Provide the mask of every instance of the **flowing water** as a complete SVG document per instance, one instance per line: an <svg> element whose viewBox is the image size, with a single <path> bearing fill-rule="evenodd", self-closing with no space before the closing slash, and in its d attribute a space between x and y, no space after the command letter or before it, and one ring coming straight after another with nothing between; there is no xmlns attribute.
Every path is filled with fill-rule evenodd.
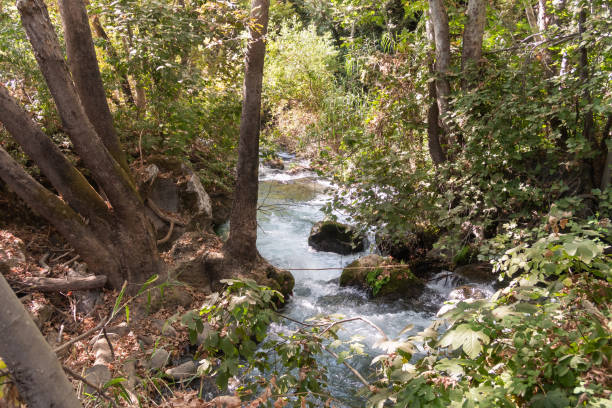
<svg viewBox="0 0 612 408"><path fill-rule="evenodd" d="M396 337L409 323L415 326L407 335L413 334L428 326L454 286L449 280L439 280L427 285L422 295L417 299L380 302L368 300L366 293L350 288L339 288L338 281L342 268L355 259L368 253L371 249L355 255L345 256L333 253L316 251L309 247L307 240L313 223L324 219L321 209L330 198L330 183L307 171L289 172L260 167L260 210L258 216L259 231L257 244L260 254L275 266L288 269L311 269L334 268L325 270L292 270L295 280L294 294L283 309L283 313L300 322L317 315L337 314L347 317L363 316L378 326L391 338ZM363 406L364 401L354 395L362 385L347 368L336 362L332 356L323 356L320 364L328 368L328 381L332 395L350 407ZM342 339L348 339L355 335L362 335L367 356L354 358L349 362L367 378L371 371L370 363L372 358L383 352L372 347L381 336L366 323L352 322L345 324L339 334ZM288 321L287 325L275 325L272 330L289 330L294 326ZM301 165L290 156L284 156L286 164Z"/></svg>

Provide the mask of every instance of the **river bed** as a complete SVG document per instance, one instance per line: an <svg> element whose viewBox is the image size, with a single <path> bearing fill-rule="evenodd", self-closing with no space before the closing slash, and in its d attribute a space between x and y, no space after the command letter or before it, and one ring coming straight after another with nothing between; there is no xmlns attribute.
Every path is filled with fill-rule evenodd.
<svg viewBox="0 0 612 408"><path fill-rule="evenodd" d="M421 296L416 299L398 300L391 302L369 301L366 293L350 288L340 288L337 282L343 267L355 259L373 251L371 247L361 253L348 256L317 251L309 247L307 240L313 224L325 218L321 209L331 198L328 190L333 187L328 181L307 170L294 172L272 169L261 166L260 171L259 204L258 222L259 226L257 245L260 254L276 267L292 270L295 280L294 294L285 305L283 313L296 320L303 321L313 316L336 314L346 318L360 316L366 318L378 326L391 338L395 337L409 324L414 325L414 329L405 335L413 334L427 327L432 321L437 311L447 298L454 285L444 278L428 284ZM337 363L333 357L323 356L321 364L327 367L331 394L349 407L364 407L364 401L354 395L362 385L345 366ZM382 352L372 347L381 336L373 329L364 323L358 321L345 324L339 334L343 340L361 334L367 355L353 359L349 362L367 378L371 371L370 363L372 358ZM292 156L284 156L286 167L308 165L293 160ZM293 323L274 325L271 330L291 330Z"/></svg>

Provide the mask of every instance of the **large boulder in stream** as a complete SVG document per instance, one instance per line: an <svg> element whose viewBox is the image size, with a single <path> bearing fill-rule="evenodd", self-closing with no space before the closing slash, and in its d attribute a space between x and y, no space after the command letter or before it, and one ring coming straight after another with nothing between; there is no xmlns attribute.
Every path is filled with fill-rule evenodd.
<svg viewBox="0 0 612 408"><path fill-rule="evenodd" d="M307 243L316 250L336 253L346 255L363 251L365 242L365 237L357 232L354 227L334 221L320 221L313 226Z"/></svg>
<svg viewBox="0 0 612 408"><path fill-rule="evenodd" d="M374 254L370 254L355 261L348 265L343 271L340 278L339 286L348 286L357 287L367 291L374 298L410 298L415 297L421 294L424 287L424 282L413 274L407 265L396 266L397 264L392 258L384 257Z"/></svg>

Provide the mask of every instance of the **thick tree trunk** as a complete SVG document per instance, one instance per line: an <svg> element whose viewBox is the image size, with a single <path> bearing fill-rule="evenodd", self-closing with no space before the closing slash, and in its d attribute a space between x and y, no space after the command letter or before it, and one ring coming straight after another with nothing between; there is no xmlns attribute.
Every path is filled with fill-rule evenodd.
<svg viewBox="0 0 612 408"><path fill-rule="evenodd" d="M119 288L123 282L119 262L112 253L108 251L106 246L97 238L89 227L83 222L81 217L69 207L66 203L46 189L24 171L22 167L11 158L6 151L0 148L0 178L37 213L49 221L75 249L87 263L94 272L107 275L113 286L119 280Z"/></svg>
<svg viewBox="0 0 612 408"><path fill-rule="evenodd" d="M17 140L35 144L24 148L40 163L60 193L67 192L65 198L81 215L76 214L66 203L31 179L27 179L25 172L4 152L3 165L9 170L0 176L37 212L55 226L58 230L86 261L92 270L108 276L110 284L119 288L125 279L132 284L142 283L153 274L162 274L163 266L159 259L154 231L146 215L144 204L131 178L112 156L89 120L83 108L62 54L57 37L43 2L32 0L21 0L17 3L23 24L34 50L37 61L54 99L64 127L73 142L74 148L110 201L101 208L100 199L82 177L60 158L60 153L49 146L37 129L29 124L22 111L16 110L9 97L0 98L0 103L18 113L16 117L11 117L10 112L3 112L0 116L9 124L7 128ZM45 148L49 148L49 157L41 157ZM18 135L24 128L28 134ZM87 226L80 216L86 217Z"/></svg>
<svg viewBox="0 0 612 408"><path fill-rule="evenodd" d="M450 39L448 17L442 0L429 0L429 10L433 29L435 45L435 59L436 91L439 114L439 123L445 134L446 144L450 143L449 139L451 132L451 128L449 122L449 109L450 83L448 77L451 59L450 48Z"/></svg>
<svg viewBox="0 0 612 408"><path fill-rule="evenodd" d="M130 178L110 154L93 127L79 102L79 96L72 81L44 3L32 0L23 0L18 2L23 25L33 47L38 64L56 104L59 113L64 127L71 139L76 151L101 187L109 198L115 210L123 217L129 218L140 206L144 209L135 187Z"/></svg>
<svg viewBox="0 0 612 408"><path fill-rule="evenodd" d="M113 124L113 119L106 99L106 95L102 81L85 6L85 2L81 0L59 0L59 6L64 28L64 35L69 66L82 105L89 120L109 152L129 175L129 170L124 153L121 149L116 131Z"/></svg>
<svg viewBox="0 0 612 408"><path fill-rule="evenodd" d="M97 16L92 18L92 25L97 36L105 40L105 48L109 55L113 60L119 61L119 57L117 51L113 46L106 32L102 26ZM130 83L127 75L120 67L115 67L115 71L116 71L120 78L120 82L121 88L127 103L131 105L135 105L135 103Z"/></svg>
<svg viewBox="0 0 612 408"><path fill-rule="evenodd" d="M265 52L265 36L267 32L269 5L269 0L253 0L251 11L250 39L247 46L245 62L244 97L242 110L240 130L239 153L237 168L237 181L230 219L230 233L224 249L229 256L242 261L251 262L256 260L258 253L256 248L257 228L257 221L256 217L258 193L259 139L262 83Z"/></svg>
<svg viewBox="0 0 612 408"><path fill-rule="evenodd" d="M107 218L108 209L103 200L83 176L67 159L59 149L51 140L28 116L26 112L18 106L17 101L11 96L6 88L0 84L0 121L19 144L27 155L32 159L66 201L78 212L91 220L96 220L100 218Z"/></svg>
<svg viewBox="0 0 612 408"><path fill-rule="evenodd" d="M483 0L469 0L467 10L467 20L465 26L463 35L462 66L462 89L466 89L474 84L477 73L477 68L482 55L482 46L483 38L486 22L486 2Z"/></svg>
<svg viewBox="0 0 612 408"><path fill-rule="evenodd" d="M82 407L55 354L34 323L31 318L0 273L0 295L2 310L0 314L0 356L7 366L18 388L20 395L27 403L29 408L49 408L53 407L72 408L78 408Z"/></svg>

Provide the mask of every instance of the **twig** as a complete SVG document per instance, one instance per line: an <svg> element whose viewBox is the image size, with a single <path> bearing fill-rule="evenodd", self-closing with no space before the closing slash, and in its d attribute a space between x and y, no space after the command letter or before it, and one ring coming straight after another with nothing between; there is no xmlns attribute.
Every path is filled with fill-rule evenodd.
<svg viewBox="0 0 612 408"><path fill-rule="evenodd" d="M385 341L389 340L388 339L388 338L382 329L367 319L363 317L353 317L355 318L350 318L334 322L325 328L319 335L322 335L337 325L342 324L347 322L360 320L369 325L375 329L381 334Z"/></svg>
<svg viewBox="0 0 612 408"><path fill-rule="evenodd" d="M74 252L74 249L71 249L69 250L63 254L53 258L52 260L51 258L51 262L56 262L63 258L67 256L71 253Z"/></svg>
<svg viewBox="0 0 612 408"><path fill-rule="evenodd" d="M114 400L106 395L106 393L100 388L89 381L85 378L71 370L71 369L64 365L62 365L62 367L67 374L80 381L92 388L101 396L108 401L112 403L115 407L117 406Z"/></svg>
<svg viewBox="0 0 612 408"><path fill-rule="evenodd" d="M364 377L354 368L347 362L344 360L342 362L366 387L370 388L370 385ZM335 353L323 345L322 344L322 348L338 360L339 356Z"/></svg>
<svg viewBox="0 0 612 408"><path fill-rule="evenodd" d="M109 317L108 321L107 319L102 320L98 325L82 334L76 337L57 347L53 350L56 354L57 353L63 350L69 346L87 337L104 326L109 323L111 319Z"/></svg>
<svg viewBox="0 0 612 408"><path fill-rule="evenodd" d="M170 238L173 232L174 224L175 226L175 222L174 220L170 220L170 226L168 231L165 237L159 240L157 240L157 245L160 245L166 243Z"/></svg>
<svg viewBox="0 0 612 408"><path fill-rule="evenodd" d="M114 362L115 358L115 355L113 346L107 334L106 327L103 327L102 329L104 337L105 338L110 350L111 356L111 358Z"/></svg>
<svg viewBox="0 0 612 408"><path fill-rule="evenodd" d="M49 265L47 264L47 260L48 260L50 256L50 252L46 252L39 260L39 264L42 266L45 271L44 273L48 273L50 269Z"/></svg>
<svg viewBox="0 0 612 408"><path fill-rule="evenodd" d="M76 256L65 262L60 265L61 267L65 267L71 264L79 259L80 259L80 255L76 255Z"/></svg>

